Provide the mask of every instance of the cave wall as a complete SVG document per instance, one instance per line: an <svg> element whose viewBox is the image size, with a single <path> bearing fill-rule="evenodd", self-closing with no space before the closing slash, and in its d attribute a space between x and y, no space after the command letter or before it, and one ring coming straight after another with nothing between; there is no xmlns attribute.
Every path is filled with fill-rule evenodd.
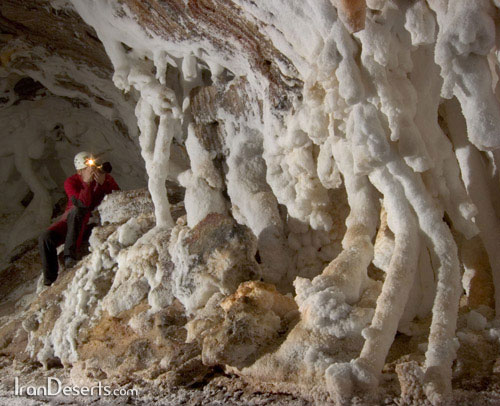
<svg viewBox="0 0 500 406"><path fill-rule="evenodd" d="M87 150L113 163L116 179L121 187L127 189L142 187L145 183L145 173L137 145L137 124L133 114L134 95L123 95L111 82L112 67L102 45L92 28L85 24L76 12L43 1L30 4L25 2L7 1L0 6L1 50L0 84L1 92L0 114L2 124L1 145L2 185L3 195L0 209L2 217L0 236L2 261L6 260L17 246L27 240L36 237L63 209L65 195L62 186L66 177L74 173L73 157L78 151Z"/></svg>
<svg viewBox="0 0 500 406"><path fill-rule="evenodd" d="M406 396L424 397L437 406L451 397L453 364L460 343L455 333L461 313L481 308L480 325L488 325L493 306L500 310L500 257L496 248L499 232L498 148L500 144L497 41L498 4L487 1L381 1L257 2L244 0L130 1L74 1L46 3L37 13L60 23L79 21L75 42L58 44L62 51L50 52L53 32L33 23L24 30L15 19L31 12L13 1L2 6L2 73L11 87L25 75L37 80L52 96L39 96L43 102L80 105L105 119L116 143L145 161L138 173L146 173L156 226L130 247L122 241L123 255L143 263L153 245L160 256L158 241L169 237L168 253L173 269L147 264L136 269L113 259L101 266L123 278L133 275L125 304L112 287L107 300L120 302L120 311L129 311L161 284L165 291L148 303L153 309L157 299L177 299L186 311L189 341L198 341L203 365L223 364L227 370L257 382L301 385L303 391L316 389L341 404L361 392L374 392L397 333L428 335L423 358L401 369L399 379ZM256 237L244 258L206 241L208 252L196 245L204 233L211 233L215 224L221 229L245 227ZM174 218L164 185L170 179L185 187L186 218ZM70 363L79 359L63 345L52 348L47 342L59 343L60 327L54 329L38 358L55 355ZM241 321L246 356L235 357L231 335L236 321ZM247 335L256 319L269 343L254 343ZM21 107L35 111L30 105L4 97L9 118ZM235 281L225 274L234 266L242 277ZM261 277L263 285L238 283ZM296 306L279 296L293 294ZM99 46L98 53L74 51ZM163 276L153 283L151 268ZM27 156L36 161L40 147ZM282 300L290 313L278 310ZM272 307L274 317L264 315Z"/></svg>

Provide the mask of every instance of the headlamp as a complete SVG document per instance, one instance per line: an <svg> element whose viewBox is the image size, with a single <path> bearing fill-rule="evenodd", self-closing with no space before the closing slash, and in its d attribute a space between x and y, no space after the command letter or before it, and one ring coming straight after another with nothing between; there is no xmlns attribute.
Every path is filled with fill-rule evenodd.
<svg viewBox="0 0 500 406"><path fill-rule="evenodd" d="M97 163L95 158L91 157L85 160L85 165L88 167L94 167L106 173L111 173L112 169L111 163L109 162L104 162L103 164L99 165Z"/></svg>
<svg viewBox="0 0 500 406"><path fill-rule="evenodd" d="M96 166L96 163L94 159L92 158L90 158L86 160L85 164L88 166Z"/></svg>

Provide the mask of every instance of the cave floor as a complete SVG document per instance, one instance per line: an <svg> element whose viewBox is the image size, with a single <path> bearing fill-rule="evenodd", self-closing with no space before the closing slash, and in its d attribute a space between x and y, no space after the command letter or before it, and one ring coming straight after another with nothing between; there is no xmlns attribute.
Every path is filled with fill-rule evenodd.
<svg viewBox="0 0 500 406"><path fill-rule="evenodd" d="M60 395L52 396L29 396L25 394L21 396L15 395L15 376L19 379L19 385L26 386L45 386L48 377L60 379L62 386L69 385L70 375L69 369L57 367L46 370L38 363L25 363L12 360L6 357L0 357L0 405L4 406L75 405L149 405L153 406L202 405L212 406L219 405L246 405L250 406L273 405L307 406L315 403L288 394L256 392L250 388L238 378L224 375L215 376L207 382L195 387L185 388L161 388L150 383L142 382L130 383L118 389L137 389L139 395L107 396Z"/></svg>
<svg viewBox="0 0 500 406"><path fill-rule="evenodd" d="M15 383L14 379L18 376L18 384L25 387L30 386L45 386L48 377L55 378L61 381L61 386L69 385L70 379L70 369L59 367L44 369L40 364L33 362L28 363L16 361L4 356L0 356L0 406L30 406L49 405L53 406L72 405L111 405L164 406L185 405L192 406L199 405L214 406L218 405L251 406L272 405L281 406L324 406L325 402L316 402L288 394L265 391L257 391L237 377L220 374L194 387L163 388L157 384L141 381L136 381L120 387L112 388L125 390L136 389L138 393L133 395L107 396L60 395L52 396L29 396L25 394L21 396L14 394ZM454 388L454 399L456 405L465 406L495 406L500 405L500 383L491 381L483 390L475 390L470 387ZM379 400L375 403L368 403L360 399L353 399L351 406L385 405L383 406L425 405L418 401L413 403L404 402L390 390L381 390Z"/></svg>

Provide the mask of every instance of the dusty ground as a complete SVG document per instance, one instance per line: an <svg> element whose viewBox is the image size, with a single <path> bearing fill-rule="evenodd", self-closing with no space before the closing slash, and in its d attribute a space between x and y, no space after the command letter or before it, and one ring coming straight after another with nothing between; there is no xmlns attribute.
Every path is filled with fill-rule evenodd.
<svg viewBox="0 0 500 406"><path fill-rule="evenodd" d="M323 406L324 402L315 402L288 394L257 391L237 377L220 374L195 387L187 388L165 388L145 382L133 382L120 389L137 389L138 396L24 396L14 396L14 378L18 376L20 385L26 386L30 385L37 386L44 385L48 377L59 378L64 386L69 384L69 370L62 368L53 368L45 371L38 363L21 363L1 356L0 361L0 406L79 405L104 405L171 406L184 405L189 406L202 405L211 406L222 405L245 406L281 405L294 406ZM500 405L500 383L493 378L483 390L454 389L455 405L460 406L495 406ZM378 405L393 406L423 406L428 404L420 402L403 402L393 391L387 384L380 394L380 398L371 402L354 398L352 406Z"/></svg>
<svg viewBox="0 0 500 406"><path fill-rule="evenodd" d="M14 396L14 378L19 376L19 384L23 386L36 386L45 385L48 377L61 379L62 385L69 385L69 371L63 368L53 368L45 371L40 365L34 363L30 364L16 362L4 357L0 361L0 405L12 406L65 405L163 405L168 406L187 405L191 406L198 405L214 406L219 405L247 405L251 406L270 405L280 405L303 406L314 405L310 402L287 394L254 392L238 378L221 375L212 378L209 382L194 388L167 388L155 387L144 382L137 382L126 385L122 389L137 389L139 396L100 396L22 396Z"/></svg>

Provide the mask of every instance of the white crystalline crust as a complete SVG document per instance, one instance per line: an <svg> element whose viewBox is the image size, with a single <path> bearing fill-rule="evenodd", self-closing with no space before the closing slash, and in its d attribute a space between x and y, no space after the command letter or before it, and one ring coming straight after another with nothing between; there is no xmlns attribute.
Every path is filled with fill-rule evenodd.
<svg viewBox="0 0 500 406"><path fill-rule="evenodd" d="M291 107L281 111L272 96L270 79L251 67L242 44L235 43L233 52L225 52L206 37L195 41L167 40L138 25L130 9L119 2L71 0L76 10L97 32L114 66L114 85L137 96L136 114L140 133L139 140L158 227L119 255L112 296L103 301L110 315L118 313L144 297L158 278L146 263L154 233L173 227L164 181L169 177L186 186L187 225L192 228L211 212L230 214L257 235L264 279L286 289L294 279L301 320L296 330L323 337L341 339L362 335L365 341L358 355L348 362L338 362L332 357L310 356L305 358L306 369L321 375L329 394L339 402L359 391L370 393L376 389L383 365L397 330L411 332L410 323L416 317L432 316L424 366L410 373L423 387L426 398L437 406L451 395L451 369L458 343L455 333L461 288L460 264L453 232L462 234L467 240L479 234L488 253L493 272L498 309L500 305L499 252L494 243L499 241L497 192L491 190L497 169L488 172L484 166L485 150L491 166L498 168L500 137L500 106L495 90L496 71L494 5L487 0L474 1L437 0L406 2L368 0L363 29L351 35L330 0L272 1L233 0L241 12L290 63L274 61L282 77L300 79L303 89L285 94ZM220 108L216 117L223 132L225 160L222 173L214 164L215 157L196 136L190 110L190 90L205 84L201 70L208 68L216 88L222 92L228 71L244 83L246 110L237 114ZM192 313L218 291L209 286L193 299L179 289L174 292ZM336 219L340 211L333 198L340 189L345 191L350 210L342 237ZM180 280L193 260L174 243L184 236L174 235L172 250ZM72 359L72 338L54 337L50 343L57 353ZM137 223L125 223L116 237L120 244L129 244L137 237ZM387 226L393 237L374 244L382 206L387 214ZM191 167L185 171L173 163L175 143L184 145ZM295 354L307 344L293 341L296 333L280 347L281 354ZM369 277L368 269L375 256L375 263L386 275L381 287ZM82 295L76 293L69 303L76 311L69 327L79 322ZM267 358L242 372L264 376ZM472 329L484 328L484 320L472 314L468 320ZM220 33L208 26L212 38L220 38ZM284 363L294 364L297 360L284 356ZM159 297L171 299L170 291Z"/></svg>
<svg viewBox="0 0 500 406"><path fill-rule="evenodd" d="M64 292L60 306L61 312L52 329L36 338L42 342L42 348L34 355L44 366L53 357L57 357L66 365L70 365L79 359L78 346L82 339L85 331L105 313L115 316L124 311L131 309L145 299L150 307L149 312L154 313L168 306L174 299L170 289L169 266L161 257L160 252L165 252L170 233L162 228L154 228L154 219L151 213L134 217L134 207L125 214L129 219L121 224L111 224L94 230L90 239L90 253L79 265L73 278ZM106 217L111 207L104 205L100 208L101 216ZM34 343L30 342L28 348L34 349ZM32 335L29 340L34 340Z"/></svg>

